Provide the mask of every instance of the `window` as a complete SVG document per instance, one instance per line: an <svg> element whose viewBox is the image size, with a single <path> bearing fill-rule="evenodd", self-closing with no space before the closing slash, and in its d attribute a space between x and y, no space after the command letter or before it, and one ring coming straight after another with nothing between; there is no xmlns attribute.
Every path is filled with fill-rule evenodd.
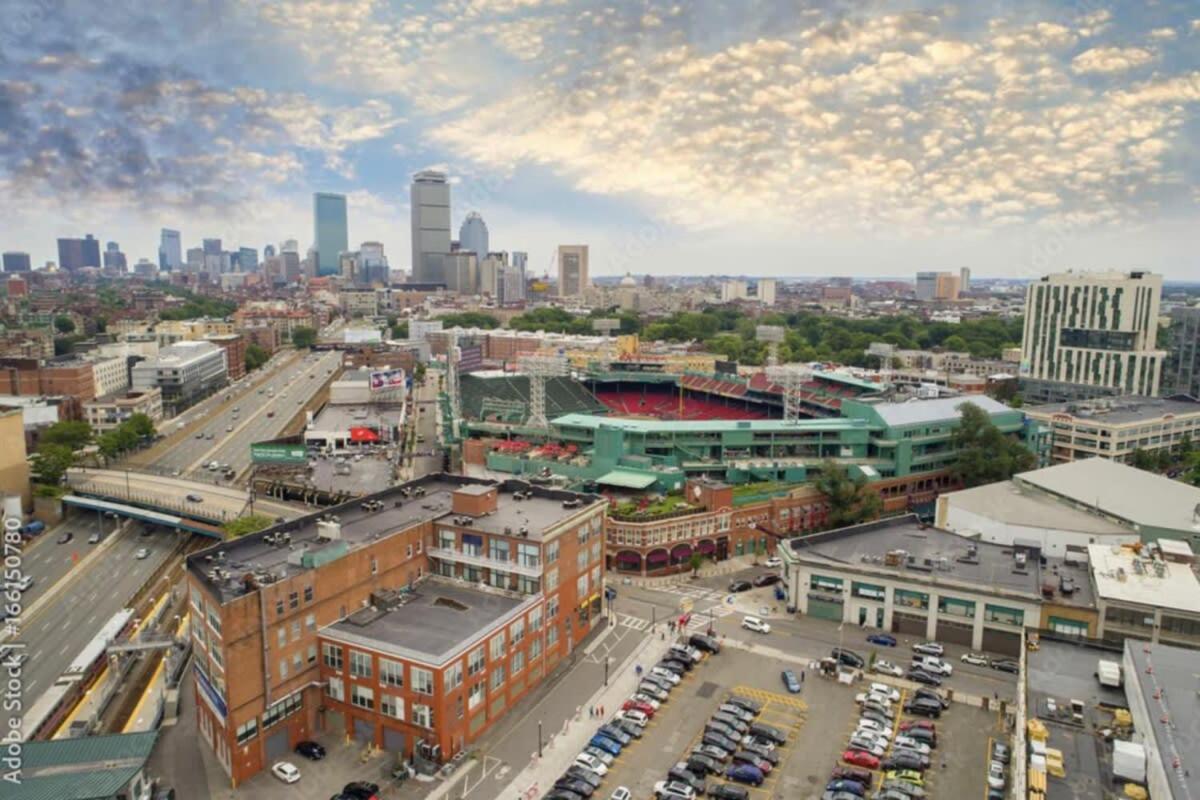
<svg viewBox="0 0 1200 800"><path fill-rule="evenodd" d="M292 657L292 668L295 673L299 673L303 668L303 658L301 652L295 652Z"/></svg>
<svg viewBox="0 0 1200 800"><path fill-rule="evenodd" d="M485 665L484 650L482 646L472 651L468 656L468 674L471 676L477 675L485 669Z"/></svg>
<svg viewBox="0 0 1200 800"><path fill-rule="evenodd" d="M374 710L374 694L372 689L354 683L351 687L351 701L352 705L369 710Z"/></svg>
<svg viewBox="0 0 1200 800"><path fill-rule="evenodd" d="M297 620L291 623L291 637L293 642L298 640L300 636L301 627L300 622Z"/></svg>
<svg viewBox="0 0 1200 800"><path fill-rule="evenodd" d="M552 562L557 561L559 553L559 543L557 539L546 544L546 552L545 557L547 562Z"/></svg>
<svg viewBox="0 0 1200 800"><path fill-rule="evenodd" d="M409 669L412 681L412 691L419 694L432 695L434 691L433 671L413 666Z"/></svg>
<svg viewBox="0 0 1200 800"><path fill-rule="evenodd" d="M464 705L462 697L460 693L455 699L456 715L457 719L462 719L464 714Z"/></svg>
<svg viewBox="0 0 1200 800"><path fill-rule="evenodd" d="M322 651L323 661L326 666L338 671L341 671L343 667L343 657L342 650L339 646L328 644L322 644Z"/></svg>
<svg viewBox="0 0 1200 800"><path fill-rule="evenodd" d="M463 670L461 661L456 661L444 671L444 686L446 691L454 689L460 686L463 680Z"/></svg>
<svg viewBox="0 0 1200 800"><path fill-rule="evenodd" d="M988 604L985 604L985 621L1005 624L1019 626L1023 624L1023 618L1024 614L1023 610Z"/></svg>
<svg viewBox="0 0 1200 800"><path fill-rule="evenodd" d="M969 618L973 618L975 614L975 603L972 601L963 600L950 597L940 597L938 604L939 614Z"/></svg>
<svg viewBox="0 0 1200 800"><path fill-rule="evenodd" d="M854 581L852 584L852 596L879 601L884 601L886 597L886 588L882 586Z"/></svg>
<svg viewBox="0 0 1200 800"><path fill-rule="evenodd" d="M893 592L893 600L895 605L908 608L923 609L928 609L929 605L929 598L926 593L896 589Z"/></svg>
<svg viewBox="0 0 1200 800"><path fill-rule="evenodd" d="M221 635L221 621L220 617L211 606L207 610L207 614L208 624L217 635Z"/></svg>
<svg viewBox="0 0 1200 800"><path fill-rule="evenodd" d="M836 578L831 578L814 574L811 578L810 584L813 589L841 593L843 586L843 580Z"/></svg>
<svg viewBox="0 0 1200 800"><path fill-rule="evenodd" d="M491 660L499 660L503 655L505 647L505 636L503 631L490 640L489 645L489 656Z"/></svg>
<svg viewBox="0 0 1200 800"><path fill-rule="evenodd" d="M236 736L237 744L241 745L251 740L257 736L258 731L257 721L254 717L236 728Z"/></svg>
<svg viewBox="0 0 1200 800"><path fill-rule="evenodd" d="M552 620L557 617L559 609L559 597L556 595L550 599L547 604L547 611L546 616Z"/></svg>
<svg viewBox="0 0 1200 800"><path fill-rule="evenodd" d="M303 697L301 692L296 692L270 706L264 713L262 719L262 726L264 730L272 726L278 722L302 709L303 705Z"/></svg>
<svg viewBox="0 0 1200 800"><path fill-rule="evenodd" d="M525 634L525 624L524 620L517 620L509 628L511 640L513 646L519 645L523 639Z"/></svg>
<svg viewBox="0 0 1200 800"><path fill-rule="evenodd" d="M279 660L279 668L278 673L280 680L287 679L289 673L288 666L288 660L285 658Z"/></svg>
<svg viewBox="0 0 1200 800"><path fill-rule="evenodd" d="M221 649L218 645L211 648L209 652L213 662L219 667L223 669L224 665L223 658L221 654Z"/></svg>
<svg viewBox="0 0 1200 800"><path fill-rule="evenodd" d="M558 588L559 576L558 568L556 567L545 572L546 586L546 591L551 592Z"/></svg>
<svg viewBox="0 0 1200 800"><path fill-rule="evenodd" d="M505 678L505 668L503 664L500 664L493 669L491 675L491 689L494 691L498 690L502 685Z"/></svg>
<svg viewBox="0 0 1200 800"><path fill-rule="evenodd" d="M489 558L494 560L505 561L510 560L510 551L509 542L504 539L494 537L489 540Z"/></svg>
<svg viewBox="0 0 1200 800"><path fill-rule="evenodd" d="M531 640L529 647L529 657L531 661L541 656L542 649L542 640L540 636L534 636Z"/></svg>
<svg viewBox="0 0 1200 800"><path fill-rule="evenodd" d="M314 597L313 588L311 585L305 587L303 591L304 593L304 600L305 604L313 602Z"/></svg>
<svg viewBox="0 0 1200 800"><path fill-rule="evenodd" d="M197 587L193 586L190 593L191 599L191 603L198 613L198 616L202 616L203 608L203 594Z"/></svg>
<svg viewBox="0 0 1200 800"><path fill-rule="evenodd" d="M395 696L383 694L380 701L380 709L383 714L396 719L404 720L404 706L402 698Z"/></svg>
<svg viewBox="0 0 1200 800"><path fill-rule="evenodd" d="M546 644L547 648L552 647L557 643L559 634L557 626L551 625L547 629Z"/></svg>
<svg viewBox="0 0 1200 800"><path fill-rule="evenodd" d="M376 557L371 557L370 562L370 572L373 576L378 573L378 565Z"/></svg>
<svg viewBox="0 0 1200 800"><path fill-rule="evenodd" d="M317 648L315 644L308 646L306 657L306 662L310 665L315 663L317 658L316 651L317 653Z"/></svg>
<svg viewBox="0 0 1200 800"><path fill-rule="evenodd" d="M517 581L517 591L523 594L538 594L540 582L537 578L531 578L523 576L518 576Z"/></svg>
<svg viewBox="0 0 1200 800"><path fill-rule="evenodd" d="M278 646L281 648L285 647L287 643L287 632L286 627L280 627L277 631L277 636Z"/></svg>
<svg viewBox="0 0 1200 800"><path fill-rule="evenodd" d="M544 609L539 607L530 612L529 617L529 627L531 631L537 631L541 630L543 622L543 617Z"/></svg>
<svg viewBox="0 0 1200 800"><path fill-rule="evenodd" d="M288 604L290 609L294 609L298 608L299 604L299 596L298 592L293 591L289 593Z"/></svg>
<svg viewBox="0 0 1200 800"><path fill-rule="evenodd" d="M577 585L576 589L578 598L583 598L587 596L588 592L588 576L586 573L579 576L577 580Z"/></svg>
<svg viewBox="0 0 1200 800"><path fill-rule="evenodd" d="M371 654L350 650L350 674L356 677L367 678L372 676Z"/></svg>
<svg viewBox="0 0 1200 800"><path fill-rule="evenodd" d="M586 548L581 548L577 554L577 571L582 572L586 571L589 560L588 552Z"/></svg>
<svg viewBox="0 0 1200 800"><path fill-rule="evenodd" d="M431 706L419 704L413 704L412 709L412 721L415 725L426 728L433 728L433 715Z"/></svg>
<svg viewBox="0 0 1200 800"><path fill-rule="evenodd" d="M504 589L508 587L509 583L509 573L494 569L489 570L489 585L498 588Z"/></svg>
<svg viewBox="0 0 1200 800"><path fill-rule="evenodd" d="M327 693L331 698L337 701L344 701L344 684L341 678L331 676L328 680Z"/></svg>
<svg viewBox="0 0 1200 800"><path fill-rule="evenodd" d="M282 616L284 613L284 602L282 598L276 599L275 607L277 616Z"/></svg>
<svg viewBox="0 0 1200 800"><path fill-rule="evenodd" d="M540 549L537 544L525 543L520 543L517 548L518 562L522 566L535 568L540 566Z"/></svg>
<svg viewBox="0 0 1200 800"><path fill-rule="evenodd" d="M591 560L594 562L600 560L601 546L601 542L597 541L592 544L591 549Z"/></svg>
<svg viewBox="0 0 1200 800"><path fill-rule="evenodd" d="M445 530L439 531L439 544L440 548L448 550L454 550L456 545L456 536L453 531Z"/></svg>
<svg viewBox="0 0 1200 800"><path fill-rule="evenodd" d="M380 683L385 685L399 688L404 686L404 664L384 659L380 659L379 664L380 673L379 678Z"/></svg>
<svg viewBox="0 0 1200 800"><path fill-rule="evenodd" d="M484 698L485 693L484 688L484 684L481 682L471 687L468 694L468 708L473 710Z"/></svg>
<svg viewBox="0 0 1200 800"><path fill-rule="evenodd" d="M416 550L417 554L421 554L423 551L423 539L418 538L416 542Z"/></svg>
<svg viewBox="0 0 1200 800"><path fill-rule="evenodd" d="M316 625L315 614L311 614L306 615L305 622L305 626L308 631L311 632L315 631Z"/></svg>
<svg viewBox="0 0 1200 800"><path fill-rule="evenodd" d="M412 559L413 554L413 546L410 542L406 549L406 558Z"/></svg>
<svg viewBox="0 0 1200 800"><path fill-rule="evenodd" d="M525 662L524 652L518 651L513 656L511 660L511 673L514 677L523 670Z"/></svg>
<svg viewBox="0 0 1200 800"><path fill-rule="evenodd" d="M583 545L587 542L589 534L589 528L587 524L583 524L577 531L577 540L579 545Z"/></svg>

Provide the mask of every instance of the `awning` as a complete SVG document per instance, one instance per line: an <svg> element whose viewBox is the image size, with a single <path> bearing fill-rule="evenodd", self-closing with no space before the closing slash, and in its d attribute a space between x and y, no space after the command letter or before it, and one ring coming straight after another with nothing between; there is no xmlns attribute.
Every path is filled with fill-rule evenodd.
<svg viewBox="0 0 1200 800"><path fill-rule="evenodd" d="M655 476L618 469L614 469L598 479L596 483L607 485L633 489L644 489L654 484L656 480Z"/></svg>
<svg viewBox="0 0 1200 800"><path fill-rule="evenodd" d="M380 438L374 430L366 427L350 427L350 438L352 442L378 442Z"/></svg>

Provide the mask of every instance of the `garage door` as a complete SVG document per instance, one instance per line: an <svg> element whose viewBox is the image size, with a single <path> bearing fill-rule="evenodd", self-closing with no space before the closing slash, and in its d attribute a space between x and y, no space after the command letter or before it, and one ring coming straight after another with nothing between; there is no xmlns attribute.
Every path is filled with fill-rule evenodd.
<svg viewBox="0 0 1200 800"><path fill-rule="evenodd" d="M343 713L339 711L329 710L324 713L324 730L329 733L338 736L345 736L345 718Z"/></svg>
<svg viewBox="0 0 1200 800"><path fill-rule="evenodd" d="M973 626L969 624L946 620L939 618L937 625L937 639L942 642L962 645L971 647L973 638Z"/></svg>
<svg viewBox="0 0 1200 800"><path fill-rule="evenodd" d="M405 754L405 748L406 736L401 732L390 728L384 727L384 749L390 752L398 754L402 756Z"/></svg>
<svg viewBox="0 0 1200 800"><path fill-rule="evenodd" d="M374 732L374 726L371 721L354 718L354 737L356 741L366 744L373 744L375 739Z"/></svg>
<svg viewBox="0 0 1200 800"><path fill-rule="evenodd" d="M927 621L925 617L898 612L894 611L892 617L892 633L912 635L921 637L925 637L927 626Z"/></svg>
<svg viewBox="0 0 1200 800"><path fill-rule="evenodd" d="M289 751L288 729L284 728L270 735L266 739L265 744L266 760L270 763L287 755Z"/></svg>
<svg viewBox="0 0 1200 800"><path fill-rule="evenodd" d="M1006 631L991 630L984 628L982 643L983 650L1015 657L1020 655L1021 641L1020 634Z"/></svg>
<svg viewBox="0 0 1200 800"><path fill-rule="evenodd" d="M808 615L815 618L841 622L843 618L843 603L839 602L832 602L828 600L815 598L810 596L808 600Z"/></svg>

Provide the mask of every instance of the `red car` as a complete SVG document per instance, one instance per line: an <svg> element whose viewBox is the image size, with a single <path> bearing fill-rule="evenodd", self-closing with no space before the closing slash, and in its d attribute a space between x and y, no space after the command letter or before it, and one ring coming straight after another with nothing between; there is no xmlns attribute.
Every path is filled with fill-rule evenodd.
<svg viewBox="0 0 1200 800"><path fill-rule="evenodd" d="M880 765L880 759L869 753L863 751L853 750L846 750L842 756L842 760L847 763L872 770L878 769Z"/></svg>
<svg viewBox="0 0 1200 800"><path fill-rule="evenodd" d="M906 731L913 728L921 728L932 732L936 732L935 727L935 723L929 720L906 720L900 723L899 728L900 731Z"/></svg>
<svg viewBox="0 0 1200 800"><path fill-rule="evenodd" d="M631 699L626 701L622 706L622 710L637 710L643 713L648 717L653 717L655 713L655 709L650 704Z"/></svg>
<svg viewBox="0 0 1200 800"><path fill-rule="evenodd" d="M872 782L872 775L870 771L859 767L847 766L835 766L831 773L831 780L851 780L859 782L869 786Z"/></svg>

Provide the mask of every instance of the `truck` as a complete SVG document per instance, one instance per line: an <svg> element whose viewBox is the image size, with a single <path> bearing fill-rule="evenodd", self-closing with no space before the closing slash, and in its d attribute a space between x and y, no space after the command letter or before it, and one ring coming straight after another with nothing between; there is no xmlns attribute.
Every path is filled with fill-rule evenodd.
<svg viewBox="0 0 1200 800"><path fill-rule="evenodd" d="M1116 662L1102 659L1098 661L1098 665L1096 676L1102 686L1114 688L1120 688L1122 684L1121 666Z"/></svg>

